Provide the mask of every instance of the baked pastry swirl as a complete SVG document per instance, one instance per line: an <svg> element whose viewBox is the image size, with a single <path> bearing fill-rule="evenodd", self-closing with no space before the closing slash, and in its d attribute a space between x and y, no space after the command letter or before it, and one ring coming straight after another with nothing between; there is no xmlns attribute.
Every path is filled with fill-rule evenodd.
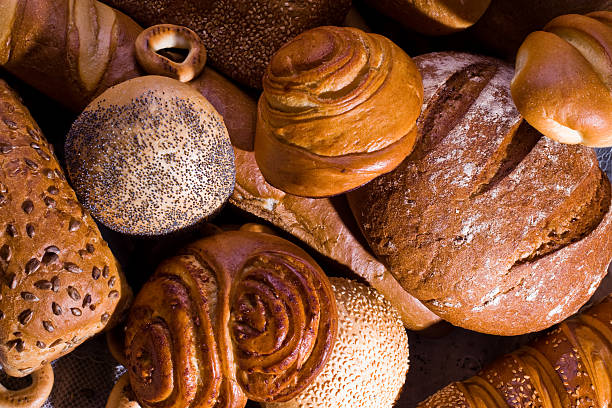
<svg viewBox="0 0 612 408"><path fill-rule="evenodd" d="M464 381L450 384L420 404L419 408L475 408L540 407L547 408L588 406L595 408L608 407L611 401L612 377L612 297L608 297L603 302L577 317L564 322L549 333L528 345L495 361L476 376Z"/></svg>
<svg viewBox="0 0 612 408"><path fill-rule="evenodd" d="M396 167L413 149L416 136L415 122L421 110L423 92L420 74L412 61L400 48L384 37L345 27L320 27L302 34L281 48L273 57L264 77L264 91L259 101L255 148L256 160L268 183L286 192L300 196L319 197L339 194L355 188Z"/></svg>
<svg viewBox="0 0 612 408"><path fill-rule="evenodd" d="M612 11L600 11L584 15L571 14L558 17L549 22L542 31L534 32L527 37L518 52L516 62L516 71L512 84L512 96L519 111L531 125L547 136L563 143L580 144L596 147L612 146Z"/></svg>
<svg viewBox="0 0 612 408"><path fill-rule="evenodd" d="M330 355L337 331L337 309L330 283L322 271L306 253L285 240L263 233L236 231L218 234L201 240L187 247L179 254L161 264L154 275L138 295L131 310L126 332L126 357L131 386L139 403L144 406L185 407L243 407L247 398L259 401L282 401L290 399L306 387L322 369Z"/></svg>

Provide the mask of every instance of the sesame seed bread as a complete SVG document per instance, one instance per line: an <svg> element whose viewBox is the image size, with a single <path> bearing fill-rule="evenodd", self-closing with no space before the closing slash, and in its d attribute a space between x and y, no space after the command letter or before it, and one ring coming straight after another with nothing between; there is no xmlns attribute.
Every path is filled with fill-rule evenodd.
<svg viewBox="0 0 612 408"><path fill-rule="evenodd" d="M418 123L420 141L415 150L398 168L348 195L352 210L372 250L403 286L439 316L455 325L491 334L512 335L545 329L574 313L593 295L605 273L612 257L612 214L610 210L610 183L600 169L594 151L583 146L562 144L542 136L522 120L511 100L509 88L513 70L507 65L495 59L459 53L432 53L414 59L424 78L425 106Z"/></svg>
<svg viewBox="0 0 612 408"><path fill-rule="evenodd" d="M287 2L283 0L205 0L201 1L183 0L104 0L104 2L124 12L141 24L147 26L164 23L182 25L192 29L204 40L210 63L228 77L251 87L261 88L261 81L265 70L273 54L285 43L306 30L323 25L337 25L341 24L351 5L351 0L314 0L295 2Z"/></svg>
<svg viewBox="0 0 612 408"><path fill-rule="evenodd" d="M612 386L612 297L608 297L599 304L580 315L564 322L544 336L512 353L502 357L486 367L476 376L461 382L452 383L418 405L419 408L452 408L577 407L586 406L596 408L608 407L610 402L610 390Z"/></svg>
<svg viewBox="0 0 612 408"><path fill-rule="evenodd" d="M338 336L329 360L314 382L301 393L290 401L279 403L262 403L265 408L360 408L390 408L395 404L404 383L409 365L409 350L408 337L396 310L386 299L373 289L348 279L338 278L330 278L338 309Z"/></svg>
<svg viewBox="0 0 612 408"><path fill-rule="evenodd" d="M160 76L146 76L132 79L108 89L88 106L73 124L67 137L65 146L67 169L80 200L100 222L117 231L137 235L160 235L190 226L206 218L218 210L233 191L235 177L234 156L229 137L222 118L209 102L195 89L174 79Z"/></svg>
<svg viewBox="0 0 612 408"><path fill-rule="evenodd" d="M24 376L70 351L88 338L99 332L125 310L132 293L116 261L93 220L79 203L48 143L27 110L4 81L0 81L0 220L0 362L4 371L11 376Z"/></svg>
<svg viewBox="0 0 612 408"><path fill-rule="evenodd" d="M259 99L257 126L255 141L255 156L261 172L270 184L290 194L309 197L322 197L340 194L355 188L396 167L413 150L416 139L416 121L422 106L422 84L420 75L410 57L389 39L380 35L367 33L355 28L326 26L307 31L286 44L274 54L264 76L264 91Z"/></svg>

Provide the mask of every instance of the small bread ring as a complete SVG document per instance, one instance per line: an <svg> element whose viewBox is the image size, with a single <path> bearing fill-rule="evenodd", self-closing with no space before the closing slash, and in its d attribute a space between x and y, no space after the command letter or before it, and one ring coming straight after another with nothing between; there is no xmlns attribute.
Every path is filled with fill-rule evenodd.
<svg viewBox="0 0 612 408"><path fill-rule="evenodd" d="M150 74L167 76L183 82L187 82L198 76L202 71L206 62L206 49L200 37L193 31L185 27L168 24L161 24L147 28L138 35L135 44L136 57L143 69ZM184 61L176 62L158 53L158 51L167 48L179 48L188 50L188 54Z"/></svg>
<svg viewBox="0 0 612 408"><path fill-rule="evenodd" d="M54 382L54 376L53 369L50 364L45 364L39 369L31 373L32 384L25 388L18 390L9 390L0 384L0 407L5 408L39 408L45 403L52 390Z"/></svg>
<svg viewBox="0 0 612 408"><path fill-rule="evenodd" d="M141 408L140 404L134 399L133 394L129 381L129 376L125 373L118 381L113 388L110 394L106 404L105 408Z"/></svg>

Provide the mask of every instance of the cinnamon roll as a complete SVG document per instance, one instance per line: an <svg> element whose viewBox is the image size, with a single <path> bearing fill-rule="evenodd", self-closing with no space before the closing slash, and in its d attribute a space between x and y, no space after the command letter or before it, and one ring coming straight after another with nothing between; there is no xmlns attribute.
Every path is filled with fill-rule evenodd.
<svg viewBox="0 0 612 408"><path fill-rule="evenodd" d="M423 100L423 89L420 74L409 56L387 38L353 28L328 26L314 29L300 35L280 49L273 57L264 77L264 91L259 101L255 148L256 161L268 183L286 192L300 196L319 197L340 194L364 184L381 174L391 171L413 150L416 137L416 122Z"/></svg>
<svg viewBox="0 0 612 408"><path fill-rule="evenodd" d="M247 398L259 401L284 401L292 398L312 382L328 360L337 333L337 309L330 283L324 273L306 253L287 241L267 234L245 231L234 231L218 234L198 241L163 263L137 296L129 317L126 333L126 358L130 383L136 399L142 406L187 407L244 407Z"/></svg>

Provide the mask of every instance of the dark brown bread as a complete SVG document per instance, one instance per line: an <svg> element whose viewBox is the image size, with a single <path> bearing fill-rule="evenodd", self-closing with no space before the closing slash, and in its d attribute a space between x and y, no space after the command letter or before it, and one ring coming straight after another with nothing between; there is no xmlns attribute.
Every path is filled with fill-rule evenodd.
<svg viewBox="0 0 612 408"><path fill-rule="evenodd" d="M416 58L424 80L426 106L419 120L420 142L414 152L396 170L349 194L349 202L371 248L405 288L443 318L456 325L487 333L509 335L537 331L555 324L578 310L593 293L604 276L612 254L612 216L609 211L610 186L591 148L564 145L543 137L521 119L510 98L509 86L513 71L510 67L494 59L458 53L434 53Z"/></svg>
<svg viewBox="0 0 612 408"><path fill-rule="evenodd" d="M19 102L18 97L4 82L0 81L0 241L0 362L4 371L11 376L23 376L65 354L104 328L115 314L121 314L131 293L118 264L100 234L94 221L78 202L47 142L26 108Z"/></svg>
<svg viewBox="0 0 612 408"><path fill-rule="evenodd" d="M586 312L561 324L546 335L528 345L495 361L476 376L461 382L452 383L417 406L421 408L511 408L528 407L557 408L583 407L602 408L609 406L612 384L612 297L608 297L600 304L591 308Z"/></svg>
<svg viewBox="0 0 612 408"><path fill-rule="evenodd" d="M251 87L262 88L261 80L272 55L285 43L306 30L323 25L340 25L348 11L351 4L351 0L314 0L295 2L287 2L283 0L145 0L104 0L104 2L124 12L144 26L165 23L187 26L199 34L205 43L211 65L227 76Z"/></svg>

